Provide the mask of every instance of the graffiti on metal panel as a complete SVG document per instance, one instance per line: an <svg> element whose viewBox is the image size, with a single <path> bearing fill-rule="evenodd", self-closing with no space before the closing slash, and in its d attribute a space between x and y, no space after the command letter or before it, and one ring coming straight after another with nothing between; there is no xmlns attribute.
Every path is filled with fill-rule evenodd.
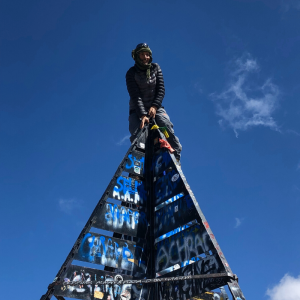
<svg viewBox="0 0 300 300"><path fill-rule="evenodd" d="M145 224L147 224L146 215L145 213L137 211L134 211L128 208L122 206L118 206L113 204L107 203L106 205L107 211L105 214L105 219L107 223L112 225L112 227L118 228L122 227L126 225L128 229L134 229L140 221Z"/></svg>
<svg viewBox="0 0 300 300"><path fill-rule="evenodd" d="M234 295L236 299L242 300L246 300L245 297L242 292L240 288L238 283L235 281L228 283L228 285L231 291L232 295Z"/></svg>
<svg viewBox="0 0 300 300"><path fill-rule="evenodd" d="M212 247L212 244L208 234L205 229L199 225L195 225L191 227L156 244L156 249L155 254L156 260L155 269L157 273L172 266L177 265L181 268L188 264L191 261L196 261L196 258L202 254L209 251Z"/></svg>
<svg viewBox="0 0 300 300"><path fill-rule="evenodd" d="M139 300L143 300L148 299L148 286L143 284L133 284L132 283L131 288L132 299Z"/></svg>
<svg viewBox="0 0 300 300"><path fill-rule="evenodd" d="M224 287L219 287L220 291L220 300L229 300L228 294L227 293Z"/></svg>
<svg viewBox="0 0 300 300"><path fill-rule="evenodd" d="M126 172L142 175L143 173L145 160L144 155L145 154L135 151L133 153L128 155L129 162L125 164L125 171L128 171Z"/></svg>
<svg viewBox="0 0 300 300"><path fill-rule="evenodd" d="M137 204L139 204L140 200L139 194L137 188L142 183L138 181L128 177L123 176L119 176L116 181L116 185L115 185L111 194L110 195L112 198L126 202Z"/></svg>
<svg viewBox="0 0 300 300"><path fill-rule="evenodd" d="M161 177L155 182L155 205L158 205L168 199L182 192L184 187L183 182L180 176L176 170L172 170L172 171Z"/></svg>
<svg viewBox="0 0 300 300"><path fill-rule="evenodd" d="M105 271L83 267L72 265L68 268L63 280L66 283L71 282L75 282L86 281L87 283L93 281L113 281L116 275L116 274ZM108 285L97 285L97 283L94 287L94 299L119 299L130 300L132 292L132 288L131 284L127 284L121 285L122 284ZM55 296L61 296L71 298L77 298L90 300L92 297L93 289L92 284L80 284L74 285L55 286ZM124 280L132 279L131 277L126 275L121 275Z"/></svg>
<svg viewBox="0 0 300 300"><path fill-rule="evenodd" d="M137 266L141 268L141 270L145 270L145 261L141 260L143 249L142 247L130 242L112 237L108 237L103 235L92 233L87 233L83 239L80 246L79 250L75 258L82 261L86 261L91 263L100 264L111 267L126 270L133 271L134 266Z"/></svg>
<svg viewBox="0 0 300 300"><path fill-rule="evenodd" d="M132 290L131 289L131 285L117 285L119 284L111 285L98 285L96 284L94 288L94 299L98 299L115 300L119 299L130 300L131 298L131 294ZM111 276L104 276L106 277L102 279L108 281L113 281L115 277Z"/></svg>
<svg viewBox="0 0 300 300"><path fill-rule="evenodd" d="M226 284L226 280L220 279L210 278L212 279L198 280L187 280L182 282L176 281L171 283L167 283L163 293L160 290L160 299L184 300L193 299L192 296L197 296L202 293L207 289L212 288L212 282L214 282L213 286L218 287L222 285ZM202 300L206 299L207 300L225 300L220 294L212 296L218 296L213 298L197 298Z"/></svg>
<svg viewBox="0 0 300 300"><path fill-rule="evenodd" d="M145 189L145 186L143 182L141 183L137 186L137 190L139 197L139 203L137 203L137 207L138 206L146 207L147 193Z"/></svg>
<svg viewBox="0 0 300 300"><path fill-rule="evenodd" d="M123 206L114 204L107 202L103 207L93 225L94 227L102 229L121 233L133 236L138 236L142 237L145 235L148 225L145 212L131 209Z"/></svg>
<svg viewBox="0 0 300 300"><path fill-rule="evenodd" d="M177 270L179 270L183 267L185 267L191 265L200 261L201 263L205 262L207 263L203 264L204 267L205 265L207 273L209 271L213 271L214 269L219 267L219 265L217 261L214 256L210 257L209 259L198 256L199 257L194 257L182 263L181 265L177 264L168 268L165 269L157 273L156 272L156 277L162 276Z"/></svg>
<svg viewBox="0 0 300 300"><path fill-rule="evenodd" d="M176 234L192 226L196 223L198 222L195 219L194 222L191 222L183 226L181 226L172 230L169 232L155 239L155 243L159 243L158 242L170 237L171 236Z"/></svg>
<svg viewBox="0 0 300 300"><path fill-rule="evenodd" d="M145 149L146 138L146 134L144 132L138 139L136 143L137 147L141 149Z"/></svg>
<svg viewBox="0 0 300 300"><path fill-rule="evenodd" d="M191 198L188 194L185 197L181 198L175 202L172 203L155 212L155 228L154 226L155 237L161 236L166 233L171 231L172 229L177 228L197 218L198 218L198 214Z"/></svg>
<svg viewBox="0 0 300 300"><path fill-rule="evenodd" d="M192 298L191 300L228 300L228 297L227 299L221 294L223 293L215 292L206 292L198 296Z"/></svg>
<svg viewBox="0 0 300 300"><path fill-rule="evenodd" d="M155 207L155 211L156 211L169 204L176 201L177 200L183 196L185 195L183 193L179 193L179 194L174 196L162 203Z"/></svg>
<svg viewBox="0 0 300 300"><path fill-rule="evenodd" d="M172 159L168 151L163 151L157 155L154 156L152 162L152 169L154 173L154 176L158 176L160 174L170 166L172 162Z"/></svg>
<svg viewBox="0 0 300 300"><path fill-rule="evenodd" d="M172 299L168 297L170 297L174 300L186 300L191 298L202 293L207 289L212 290L227 284L227 279L223 277L217 278L209 278L197 280L192 279L188 280L171 282L168 284L166 284L166 288L164 291L164 296L161 290L160 293L161 299ZM193 264L177 270L173 272L166 275L168 277L184 276L206 274L214 273L218 273L223 271L222 264L216 257L212 256L207 256L206 258L202 258L198 261Z"/></svg>

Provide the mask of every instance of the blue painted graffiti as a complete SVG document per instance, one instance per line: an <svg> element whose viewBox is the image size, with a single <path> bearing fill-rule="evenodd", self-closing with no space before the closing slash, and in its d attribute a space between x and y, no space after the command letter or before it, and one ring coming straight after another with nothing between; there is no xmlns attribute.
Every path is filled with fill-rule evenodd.
<svg viewBox="0 0 300 300"><path fill-rule="evenodd" d="M171 236L180 232L190 227L192 225L187 224L187 225L182 226L170 231L170 232L167 233L155 239L155 243L156 243L170 237Z"/></svg>
<svg viewBox="0 0 300 300"><path fill-rule="evenodd" d="M169 204L176 201L177 200L183 196L185 195L182 193L179 194L174 196L162 203L155 207L155 211L156 211Z"/></svg>
<svg viewBox="0 0 300 300"><path fill-rule="evenodd" d="M130 244L125 241L114 238L91 233L87 233L83 239L78 252L76 256L76 259L93 263L100 264L116 268L119 268L132 271L134 266L134 265L139 266L145 263L141 259L141 255L143 251L143 248L133 244Z"/></svg>
<svg viewBox="0 0 300 300"><path fill-rule="evenodd" d="M174 271L178 269L183 268L196 262L201 262L202 264L202 271L200 274L208 273L213 267L218 268L219 268L219 265L215 257L214 256L210 256L205 258L200 256L196 257L192 257L191 259L184 261L179 265L180 264L174 265L172 266L160 271L161 272L156 273L156 277L158 277Z"/></svg>
<svg viewBox="0 0 300 300"><path fill-rule="evenodd" d="M137 188L142 183L132 178L121 176L119 176L116 181L116 185L114 187L113 192L111 196L114 198L122 201L131 202L138 204L140 200L140 199Z"/></svg>
<svg viewBox="0 0 300 300"><path fill-rule="evenodd" d="M154 175L156 176L163 172L169 165L172 161L172 159L168 151L164 151L159 154L153 157L151 169L152 170L154 171Z"/></svg>
<svg viewBox="0 0 300 300"><path fill-rule="evenodd" d="M138 237L144 238L146 233L148 224L147 222L146 213L142 210L131 209L131 208L120 205L114 204L109 202L105 202L107 203L102 207L100 212L96 216L94 220L93 227L101 229L128 235Z"/></svg>
<svg viewBox="0 0 300 300"><path fill-rule="evenodd" d="M145 158L143 157L137 157L133 155L135 154L129 154L128 156L129 162L125 166L126 171L130 172L134 171L133 172L137 174L142 174L143 168L144 170L144 166ZM139 155L141 155L140 153Z"/></svg>
<svg viewBox="0 0 300 300"><path fill-rule="evenodd" d="M146 206L147 194L146 190L145 189L144 183L140 183L142 184L138 185L137 189L139 197L139 203L138 201L137 205L142 206Z"/></svg>
<svg viewBox="0 0 300 300"><path fill-rule="evenodd" d="M147 221L145 213L141 211L139 212L123 206L119 206L115 204L107 203L106 204L106 211L105 216L106 224L114 229L125 227L129 229L129 230L133 230L137 228L137 224L141 223L141 225L147 225Z"/></svg>
<svg viewBox="0 0 300 300"><path fill-rule="evenodd" d="M198 214L196 210L190 195L185 195L187 196L181 198L174 202L168 205L163 207L155 212L155 237L160 236L170 231L175 228L179 227L193 220L198 218Z"/></svg>
<svg viewBox="0 0 300 300"><path fill-rule="evenodd" d="M179 193L183 187L183 183L181 178L177 171L173 170L170 172L158 179L155 185L155 197L156 199L155 204L157 205L164 201L165 200Z"/></svg>
<svg viewBox="0 0 300 300"><path fill-rule="evenodd" d="M164 290L164 294L160 293L160 299L164 299L164 295L168 294L171 295L173 300L187 300L192 298L197 295L198 297L202 299L201 295L207 290L212 290L221 286L226 285L228 279L224 278L207 278L199 283L199 281L191 280L184 280L183 282L175 281L171 284L166 286L166 290ZM216 272L223 272L222 264L213 256L208 256L204 258L201 258L196 262L182 268L171 267L165 272L156 273L157 277L163 275L175 277L180 276L188 276L193 274L197 275L204 274L208 274ZM220 298L220 294L214 293L213 299L224 299Z"/></svg>
<svg viewBox="0 0 300 300"><path fill-rule="evenodd" d="M211 241L207 232L204 227L202 227L199 225L195 225L182 231L163 240L156 244L156 267L155 265L156 272L163 270L177 264L182 268L186 263L186 262L198 257L205 252L209 251L212 246Z"/></svg>

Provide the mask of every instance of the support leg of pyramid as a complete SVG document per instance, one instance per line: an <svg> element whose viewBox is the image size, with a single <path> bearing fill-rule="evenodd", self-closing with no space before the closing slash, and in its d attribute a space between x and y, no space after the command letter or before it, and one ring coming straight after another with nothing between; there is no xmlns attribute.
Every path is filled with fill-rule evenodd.
<svg viewBox="0 0 300 300"><path fill-rule="evenodd" d="M49 300L53 296L60 300L64 298L122 300L136 299L145 300L161 300L215 299L215 296L223 300L229 299L224 288L227 284L234 300L246 300L238 284L237 276L233 274L225 257L187 182L185 177L173 154L169 153L165 136L158 130L150 130L153 124L142 128L123 159L63 264L41 300ZM80 266L75 264L74 260L81 261Z"/></svg>

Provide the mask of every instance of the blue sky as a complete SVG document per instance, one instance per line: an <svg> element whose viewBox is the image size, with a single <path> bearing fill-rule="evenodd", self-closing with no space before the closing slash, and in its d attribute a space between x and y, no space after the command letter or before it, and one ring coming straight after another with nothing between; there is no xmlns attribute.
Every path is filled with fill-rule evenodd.
<svg viewBox="0 0 300 300"><path fill-rule="evenodd" d="M19 299L21 290L24 300L39 299L53 279L128 148L128 95L125 83L125 73L133 64L130 51L140 42L148 42L153 52L153 61L159 63L164 74L166 93L164 104L183 147L182 158L182 169L232 269L240 278L240 285L247 299L285 300L300 297L300 240L299 236L300 186L300 103L299 63L300 29L300 0L279 0L143 1L76 1L66 0L16 1L0 0L0 126L1 256L1 282L6 287L1 293L4 298Z"/></svg>

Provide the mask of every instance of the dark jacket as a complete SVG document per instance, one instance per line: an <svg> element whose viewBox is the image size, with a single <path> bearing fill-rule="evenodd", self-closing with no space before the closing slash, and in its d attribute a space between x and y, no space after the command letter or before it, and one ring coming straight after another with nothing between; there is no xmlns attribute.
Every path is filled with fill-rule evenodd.
<svg viewBox="0 0 300 300"><path fill-rule="evenodd" d="M140 118L143 115L147 115L149 108L152 106L159 108L162 106L162 102L165 94L164 82L162 73L161 69L159 65L155 63L151 63L150 75L150 79L148 81L146 75L146 71L139 69L136 65L130 68L126 74L126 83L127 87L130 97L130 112L135 111Z"/></svg>

